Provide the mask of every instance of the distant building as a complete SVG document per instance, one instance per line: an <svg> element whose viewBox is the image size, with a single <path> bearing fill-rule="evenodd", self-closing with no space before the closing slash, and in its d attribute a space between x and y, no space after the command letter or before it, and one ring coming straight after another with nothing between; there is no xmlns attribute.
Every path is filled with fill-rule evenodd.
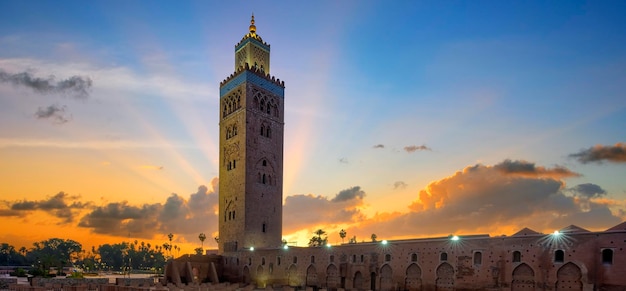
<svg viewBox="0 0 626 291"><path fill-rule="evenodd" d="M477 235L346 244L329 247L285 247L281 245L284 119L284 83L270 75L270 46L257 35L253 17L250 30L235 47L235 72L220 84L220 134L219 255L182 257L169 267L168 276L171 282L214 281L216 276L226 281L253 284L260 288L279 286L322 288L329 290L442 290L465 289L537 290L626 290L626 222L602 232L591 232L575 226L570 226L551 234L542 234L526 228L511 236L491 237L487 235Z"/></svg>

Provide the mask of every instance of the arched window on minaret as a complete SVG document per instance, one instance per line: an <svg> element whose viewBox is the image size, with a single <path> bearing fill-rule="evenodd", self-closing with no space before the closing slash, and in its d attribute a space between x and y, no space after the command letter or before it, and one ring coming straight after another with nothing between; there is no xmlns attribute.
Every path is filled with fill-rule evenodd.
<svg viewBox="0 0 626 291"><path fill-rule="evenodd" d="M263 125L261 125L261 131L260 132L261 136L265 136L265 126Z"/></svg>
<svg viewBox="0 0 626 291"><path fill-rule="evenodd" d="M263 174L262 179L262 183L265 184L266 184L266 176L267 175Z"/></svg>

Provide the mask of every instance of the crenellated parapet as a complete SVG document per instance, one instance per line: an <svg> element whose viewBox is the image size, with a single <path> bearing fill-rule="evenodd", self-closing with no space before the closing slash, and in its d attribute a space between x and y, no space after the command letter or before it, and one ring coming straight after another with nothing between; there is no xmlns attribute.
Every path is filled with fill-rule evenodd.
<svg viewBox="0 0 626 291"><path fill-rule="evenodd" d="M220 83L220 96L224 96L228 92L245 81L251 81L256 83L263 88L280 96L284 96L284 90L285 86L283 81L269 74L265 74L265 72L258 67L251 67L246 63L245 65L237 68L237 70Z"/></svg>
<svg viewBox="0 0 626 291"><path fill-rule="evenodd" d="M236 51L237 50L248 41L251 40L256 40L256 41L269 49L271 45L263 41L261 37L258 34L254 33L249 33L245 35L244 36L235 46Z"/></svg>

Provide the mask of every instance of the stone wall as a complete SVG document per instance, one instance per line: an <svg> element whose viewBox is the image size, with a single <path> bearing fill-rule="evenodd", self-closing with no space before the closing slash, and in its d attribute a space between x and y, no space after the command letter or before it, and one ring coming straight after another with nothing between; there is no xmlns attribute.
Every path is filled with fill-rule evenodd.
<svg viewBox="0 0 626 291"><path fill-rule="evenodd" d="M9 289L9 285L12 284L17 284L17 278L1 278L0 276L0 290L5 290Z"/></svg>
<svg viewBox="0 0 626 291"><path fill-rule="evenodd" d="M524 290L557 289L585 290L605 287L613 289L619 286L626 289L626 277L623 272L626 268L626 232L583 232L563 234L558 237L541 234L495 237L483 236L462 236L457 242L446 237L438 238L391 241L384 245L380 242L350 244L328 247L292 247L285 249L255 249L223 254L224 274L230 281L253 284L261 288L276 285L287 285L301 288L308 287L333 289L382 290L416 290L461 289L475 290L488 288ZM610 250L611 258L602 256L606 250Z"/></svg>
<svg viewBox="0 0 626 291"><path fill-rule="evenodd" d="M38 287L43 287L55 285L68 286L94 285L101 285L110 283L108 278L63 278L65 277L59 278L50 278L34 277L30 279L31 286Z"/></svg>

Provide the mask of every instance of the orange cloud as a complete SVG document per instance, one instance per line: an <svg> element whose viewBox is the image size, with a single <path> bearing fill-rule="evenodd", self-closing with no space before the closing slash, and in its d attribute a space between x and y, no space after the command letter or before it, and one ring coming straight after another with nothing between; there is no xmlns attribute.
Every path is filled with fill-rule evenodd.
<svg viewBox="0 0 626 291"><path fill-rule="evenodd" d="M526 161L520 160L513 161L508 159L492 167L496 169L507 175L513 175L533 177L546 177L557 178L576 177L581 175L571 171L561 166L557 166L551 169L540 166L535 166L535 164Z"/></svg>
<svg viewBox="0 0 626 291"><path fill-rule="evenodd" d="M364 219L364 215L360 211L359 207L363 205L363 200L366 193L357 186L338 192L333 199L322 196L316 196L311 194L305 195L298 195L288 196L285 200L283 211L284 222L283 229L283 233L287 234L307 228L314 228L321 225L335 225L353 223Z"/></svg>
<svg viewBox="0 0 626 291"><path fill-rule="evenodd" d="M622 163L626 162L626 143L617 143L613 146L597 145L588 149L583 150L577 153L571 154L570 153L569 157L576 158L579 162L583 163L596 162L608 161L618 163Z"/></svg>
<svg viewBox="0 0 626 291"><path fill-rule="evenodd" d="M390 215L378 214L350 227L349 231L362 236L376 233L379 238L432 236L456 233L473 234L477 233L500 234L509 234L524 227L529 227L539 230L557 229L573 223L593 230L621 222L619 211L615 215L608 206L615 206L597 198L605 192L599 186L583 184L568 190L561 178L579 175L563 167L545 168L528 162L506 160L501 163L491 166L480 165L469 166L451 176L432 182L418 193L418 198L408 205L409 212Z"/></svg>

